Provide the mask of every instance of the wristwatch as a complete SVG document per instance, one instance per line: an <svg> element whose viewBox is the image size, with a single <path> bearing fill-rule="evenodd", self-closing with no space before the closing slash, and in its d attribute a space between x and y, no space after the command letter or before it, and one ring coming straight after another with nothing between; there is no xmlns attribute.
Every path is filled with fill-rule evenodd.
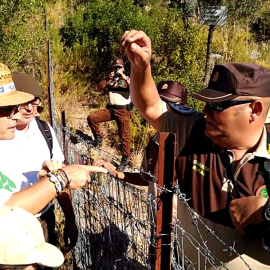
<svg viewBox="0 0 270 270"><path fill-rule="evenodd" d="M270 222L270 200L268 199L264 207L263 212L263 219L268 222Z"/></svg>

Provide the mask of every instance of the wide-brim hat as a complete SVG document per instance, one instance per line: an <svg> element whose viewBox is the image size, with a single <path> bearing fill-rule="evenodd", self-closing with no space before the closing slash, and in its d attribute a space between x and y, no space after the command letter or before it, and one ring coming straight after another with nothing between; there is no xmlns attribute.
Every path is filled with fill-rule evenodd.
<svg viewBox="0 0 270 270"><path fill-rule="evenodd" d="M28 93L23 92L16 90L16 88L14 82L13 83L11 72L7 66L2 63L0 63L0 107L16 105L28 102L34 99L34 96Z"/></svg>
<svg viewBox="0 0 270 270"><path fill-rule="evenodd" d="M57 247L45 242L42 228L40 223L35 216L21 208L17 207L10 207L4 206L0 208L0 259L0 264L9 265L28 265L37 263L44 266L51 267L58 267L62 265L64 261L64 257L61 251Z"/></svg>
<svg viewBox="0 0 270 270"><path fill-rule="evenodd" d="M14 84L15 84L15 88L20 91L31 94L35 97L41 98L42 96L42 88L39 83L35 78L28 74L20 72L12 72L12 76Z"/></svg>
<svg viewBox="0 0 270 270"><path fill-rule="evenodd" d="M159 95L164 101L175 102L187 103L187 88L182 84L175 81L161 81L157 86L157 88Z"/></svg>
<svg viewBox="0 0 270 270"><path fill-rule="evenodd" d="M234 63L223 64L219 64L215 65L210 78L209 82L208 87L191 95L195 98L205 102L220 102L230 100L239 96L249 96L266 97L270 97L270 70L257 64L243 63L234 62Z"/></svg>

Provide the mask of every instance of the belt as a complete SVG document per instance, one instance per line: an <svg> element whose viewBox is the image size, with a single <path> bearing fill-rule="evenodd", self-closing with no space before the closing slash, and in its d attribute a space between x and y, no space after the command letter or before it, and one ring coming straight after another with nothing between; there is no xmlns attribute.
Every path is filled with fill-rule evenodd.
<svg viewBox="0 0 270 270"><path fill-rule="evenodd" d="M107 104L107 108L118 109L126 109L128 105L115 105Z"/></svg>

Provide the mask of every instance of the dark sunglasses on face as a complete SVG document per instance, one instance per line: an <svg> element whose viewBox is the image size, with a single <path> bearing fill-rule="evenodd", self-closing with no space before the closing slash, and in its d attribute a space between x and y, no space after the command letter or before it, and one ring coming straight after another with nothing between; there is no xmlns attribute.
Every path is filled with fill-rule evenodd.
<svg viewBox="0 0 270 270"><path fill-rule="evenodd" d="M249 99L251 100L232 100L220 102L207 102L206 105L210 107L213 111L222 111L230 107L243 104L251 103L255 101L256 100Z"/></svg>
<svg viewBox="0 0 270 270"><path fill-rule="evenodd" d="M0 111L3 111L7 113L9 117L13 117L15 113L16 114L20 109L20 105L16 105L12 106L0 107Z"/></svg>

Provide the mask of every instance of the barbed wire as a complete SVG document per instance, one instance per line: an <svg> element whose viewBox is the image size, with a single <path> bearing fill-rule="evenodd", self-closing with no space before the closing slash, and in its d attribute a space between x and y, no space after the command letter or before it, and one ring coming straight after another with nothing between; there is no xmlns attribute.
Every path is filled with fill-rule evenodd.
<svg viewBox="0 0 270 270"><path fill-rule="evenodd" d="M105 175L93 174L91 185L82 190L73 192L73 202L80 234L78 243L74 249L76 269L154 269L156 241L155 237L156 231L156 220L157 198L147 191L122 181L110 174ZM214 269L228 269L226 265L228 261L222 261L209 246L209 236L220 245L220 253L226 253L230 259L239 257L248 269L252 270L250 266L236 249L234 243L229 245L213 230L204 221L188 204L189 199L182 191L177 183L170 189L156 184L157 190L161 193L172 193L178 198L178 206L182 203L189 215L191 221L189 225L193 227L194 232L190 233L183 225L181 215L173 218L172 246L172 269L206 269L210 267ZM67 126L64 130L65 134L71 138L69 142L69 164L75 163L75 153L85 158L86 163L92 163L90 149L96 149L101 157L105 157L111 160L120 160L110 153L100 149L94 148L92 144L72 132ZM136 168L130 168L136 172L147 175L150 182L157 183L157 178L149 172ZM187 247L193 251L187 253ZM192 259L188 256L193 252ZM204 239L206 234L208 240Z"/></svg>

